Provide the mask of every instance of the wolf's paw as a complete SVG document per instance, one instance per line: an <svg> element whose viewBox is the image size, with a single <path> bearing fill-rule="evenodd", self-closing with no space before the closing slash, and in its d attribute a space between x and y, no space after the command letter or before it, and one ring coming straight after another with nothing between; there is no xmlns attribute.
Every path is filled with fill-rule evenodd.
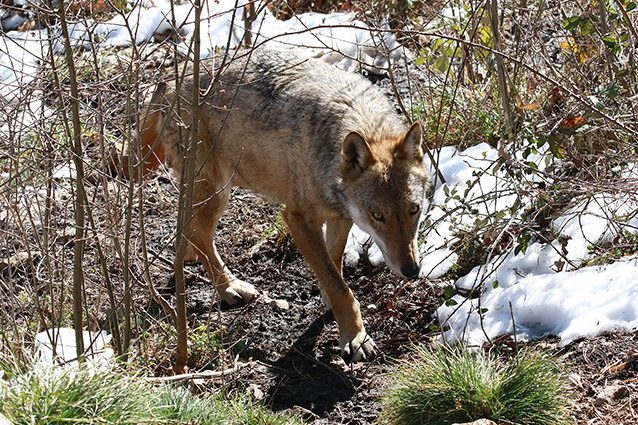
<svg viewBox="0 0 638 425"><path fill-rule="evenodd" d="M350 338L342 336L340 346L341 350L341 354L344 359L348 359L353 362L365 361L369 361L376 357L377 353L377 349L376 345L370 336L364 331L357 333L354 338Z"/></svg>
<svg viewBox="0 0 638 425"><path fill-rule="evenodd" d="M238 304L236 303L251 301L257 296L258 292L253 285L244 281L238 279L234 279L229 283L227 288L218 292L222 300L231 305Z"/></svg>
<svg viewBox="0 0 638 425"><path fill-rule="evenodd" d="M199 258L198 251L192 245L188 244L186 247L186 250L184 256L183 261L185 265L193 265L198 263L199 262Z"/></svg>

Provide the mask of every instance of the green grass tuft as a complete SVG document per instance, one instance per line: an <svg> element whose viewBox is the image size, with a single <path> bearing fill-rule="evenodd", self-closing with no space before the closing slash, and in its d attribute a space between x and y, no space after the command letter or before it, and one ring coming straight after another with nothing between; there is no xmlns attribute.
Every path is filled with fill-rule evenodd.
<svg viewBox="0 0 638 425"><path fill-rule="evenodd" d="M90 419L95 419L95 423L120 424L132 424L143 418L148 406L143 394L141 385L132 380L120 379L105 374L67 371L59 369L45 375L33 372L19 376L5 383L1 391L0 411L15 424L56 424L85 422Z"/></svg>
<svg viewBox="0 0 638 425"><path fill-rule="evenodd" d="M274 413L259 405L254 405L245 398L225 398L221 396L196 396L182 386L154 386L139 378L127 377L114 372L91 372L84 370L56 370L46 373L28 373L6 381L0 380L0 411L15 425L98 424L117 424L121 425L146 424L173 424L276 425L301 424L301 420L288 415Z"/></svg>
<svg viewBox="0 0 638 425"><path fill-rule="evenodd" d="M506 365L494 355L482 351L474 352L460 346L453 348L435 347L415 347L415 359L401 362L392 377L389 391L382 401L385 407L379 421L384 424L407 425L425 424L436 425L447 425L457 422L466 422L484 418L504 423L514 423L524 425L560 425L573 423L569 414L569 392L568 385L557 361L549 356L530 351L523 351Z"/></svg>

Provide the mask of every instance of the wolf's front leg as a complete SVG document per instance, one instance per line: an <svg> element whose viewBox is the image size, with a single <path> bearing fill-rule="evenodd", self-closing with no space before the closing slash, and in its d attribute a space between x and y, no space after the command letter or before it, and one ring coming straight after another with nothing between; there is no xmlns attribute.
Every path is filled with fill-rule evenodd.
<svg viewBox="0 0 638 425"><path fill-rule="evenodd" d="M361 316L359 305L352 292L343 279L328 251L322 235L321 224L317 219L310 217L307 210L297 211L286 209L283 215L290 229L295 243L310 265L318 279L319 286L333 312L339 327L341 355L345 358L349 358L354 361L370 360L376 356L376 346L373 340L366 334Z"/></svg>

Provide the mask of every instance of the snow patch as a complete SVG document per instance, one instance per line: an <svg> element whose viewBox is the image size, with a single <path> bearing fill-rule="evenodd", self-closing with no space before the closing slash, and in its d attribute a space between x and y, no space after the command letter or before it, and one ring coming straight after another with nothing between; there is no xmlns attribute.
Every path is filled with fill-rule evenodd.
<svg viewBox="0 0 638 425"><path fill-rule="evenodd" d="M638 259L633 259L604 266L588 267L573 271L550 274L532 275L520 279L515 285L493 288L487 284L485 294L479 299L466 299L458 295L453 298L459 304L452 306L442 305L437 311L440 322L446 329L445 338L452 341L463 340L472 345L479 345L487 340L487 336L494 338L506 334L515 334L519 340L537 339L550 335L561 337L560 345L564 346L581 337L593 337L610 331L630 331L638 328L638 280L634 279L638 271Z"/></svg>
<svg viewBox="0 0 638 425"><path fill-rule="evenodd" d="M37 354L36 363L36 369L46 370L56 366L78 366L75 336L75 329L67 328L54 328L38 333L35 337L35 346ZM113 349L108 346L113 336L104 331L97 332L83 331L83 341L86 363L92 367L101 368L107 368L111 365L114 355Z"/></svg>
<svg viewBox="0 0 638 425"><path fill-rule="evenodd" d="M311 13L300 14L286 21L278 20L260 1L240 0L209 0L204 2L201 18L200 33L201 47L198 53L201 58L211 57L219 48L235 48L240 46L248 31L242 18L245 13L247 5L252 4L258 13L250 28L253 44L257 46L264 44L276 49L304 48L298 50L299 54L309 57L318 57L343 69L353 71L364 69L376 73L384 73L390 61L398 59L404 52L393 34L371 30L367 24L356 19L353 13L338 12L329 14ZM97 23L89 19L69 25L71 44L75 47L88 47L93 40L101 47L121 47L164 39L167 32L179 33L181 41L177 42L178 51L187 56L192 56L191 43L195 28L194 21L194 11L190 3L172 6L169 2L160 1L157 6L135 7L125 15L118 15L106 22ZM36 77L39 63L47 57L49 45L58 53L64 52L64 45L60 37L60 28L51 28L51 34L46 30L23 33L12 31L0 38L0 97L10 102Z"/></svg>

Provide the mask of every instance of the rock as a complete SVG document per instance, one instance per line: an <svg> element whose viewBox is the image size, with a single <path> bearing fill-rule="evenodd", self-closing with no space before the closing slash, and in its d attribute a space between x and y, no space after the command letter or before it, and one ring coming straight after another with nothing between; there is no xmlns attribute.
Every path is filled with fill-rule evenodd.
<svg viewBox="0 0 638 425"><path fill-rule="evenodd" d="M594 402L595 406L599 407L605 404L612 404L612 403L628 396L629 396L630 392L628 387L624 385L614 384L606 387L602 389L596 394L596 398Z"/></svg>
<svg viewBox="0 0 638 425"><path fill-rule="evenodd" d="M26 251L22 251L15 254L7 259L0 258L0 273L4 272L11 273L15 272L18 269L26 269L29 267L31 259L35 261L42 256L39 251L31 251L30 253Z"/></svg>
<svg viewBox="0 0 638 425"><path fill-rule="evenodd" d="M311 422L316 420L320 417L313 412L306 408L296 405L291 408L286 410L291 413L300 416L305 420L308 422Z"/></svg>
<svg viewBox="0 0 638 425"><path fill-rule="evenodd" d="M56 242L60 243L60 244L65 246L66 245L74 242L75 238L75 228L71 226L68 226L63 229L57 232Z"/></svg>
<svg viewBox="0 0 638 425"><path fill-rule="evenodd" d="M263 392L257 384L253 383L252 383L248 386L247 390L254 400L263 400L265 396L264 392Z"/></svg>
<svg viewBox="0 0 638 425"><path fill-rule="evenodd" d="M573 373L568 376L568 378L571 383L580 388L583 388L583 384L582 379L579 374L575 373Z"/></svg>
<svg viewBox="0 0 638 425"><path fill-rule="evenodd" d="M15 31L17 30L28 21L28 18L19 12L15 12L8 14L0 20L0 30L5 31L3 32Z"/></svg>
<svg viewBox="0 0 638 425"><path fill-rule="evenodd" d="M54 170L52 174L52 179L63 180L74 180L76 177L76 171L74 163L70 163L61 166Z"/></svg>
<svg viewBox="0 0 638 425"><path fill-rule="evenodd" d="M248 249L247 253L249 257L252 257L256 255L267 240L265 239L263 239L255 244L250 248Z"/></svg>
<svg viewBox="0 0 638 425"><path fill-rule="evenodd" d="M479 420L472 422L462 423L458 423L452 425L497 425L494 421L487 419L479 419Z"/></svg>
<svg viewBox="0 0 638 425"><path fill-rule="evenodd" d="M290 309L290 305L288 301L281 299L275 299L270 301L270 304L275 310L280 311L286 311Z"/></svg>
<svg viewBox="0 0 638 425"><path fill-rule="evenodd" d="M202 319L205 321L209 321L215 323L220 321L222 316L220 312L218 311L209 311L209 312L202 314Z"/></svg>
<svg viewBox="0 0 638 425"><path fill-rule="evenodd" d="M260 291L260 301L266 304L270 304L274 301L273 300L265 290L264 291Z"/></svg>
<svg viewBox="0 0 638 425"><path fill-rule="evenodd" d="M378 307L374 304L369 304L371 305L366 306L365 312L368 314L370 314L374 313L378 311Z"/></svg>

